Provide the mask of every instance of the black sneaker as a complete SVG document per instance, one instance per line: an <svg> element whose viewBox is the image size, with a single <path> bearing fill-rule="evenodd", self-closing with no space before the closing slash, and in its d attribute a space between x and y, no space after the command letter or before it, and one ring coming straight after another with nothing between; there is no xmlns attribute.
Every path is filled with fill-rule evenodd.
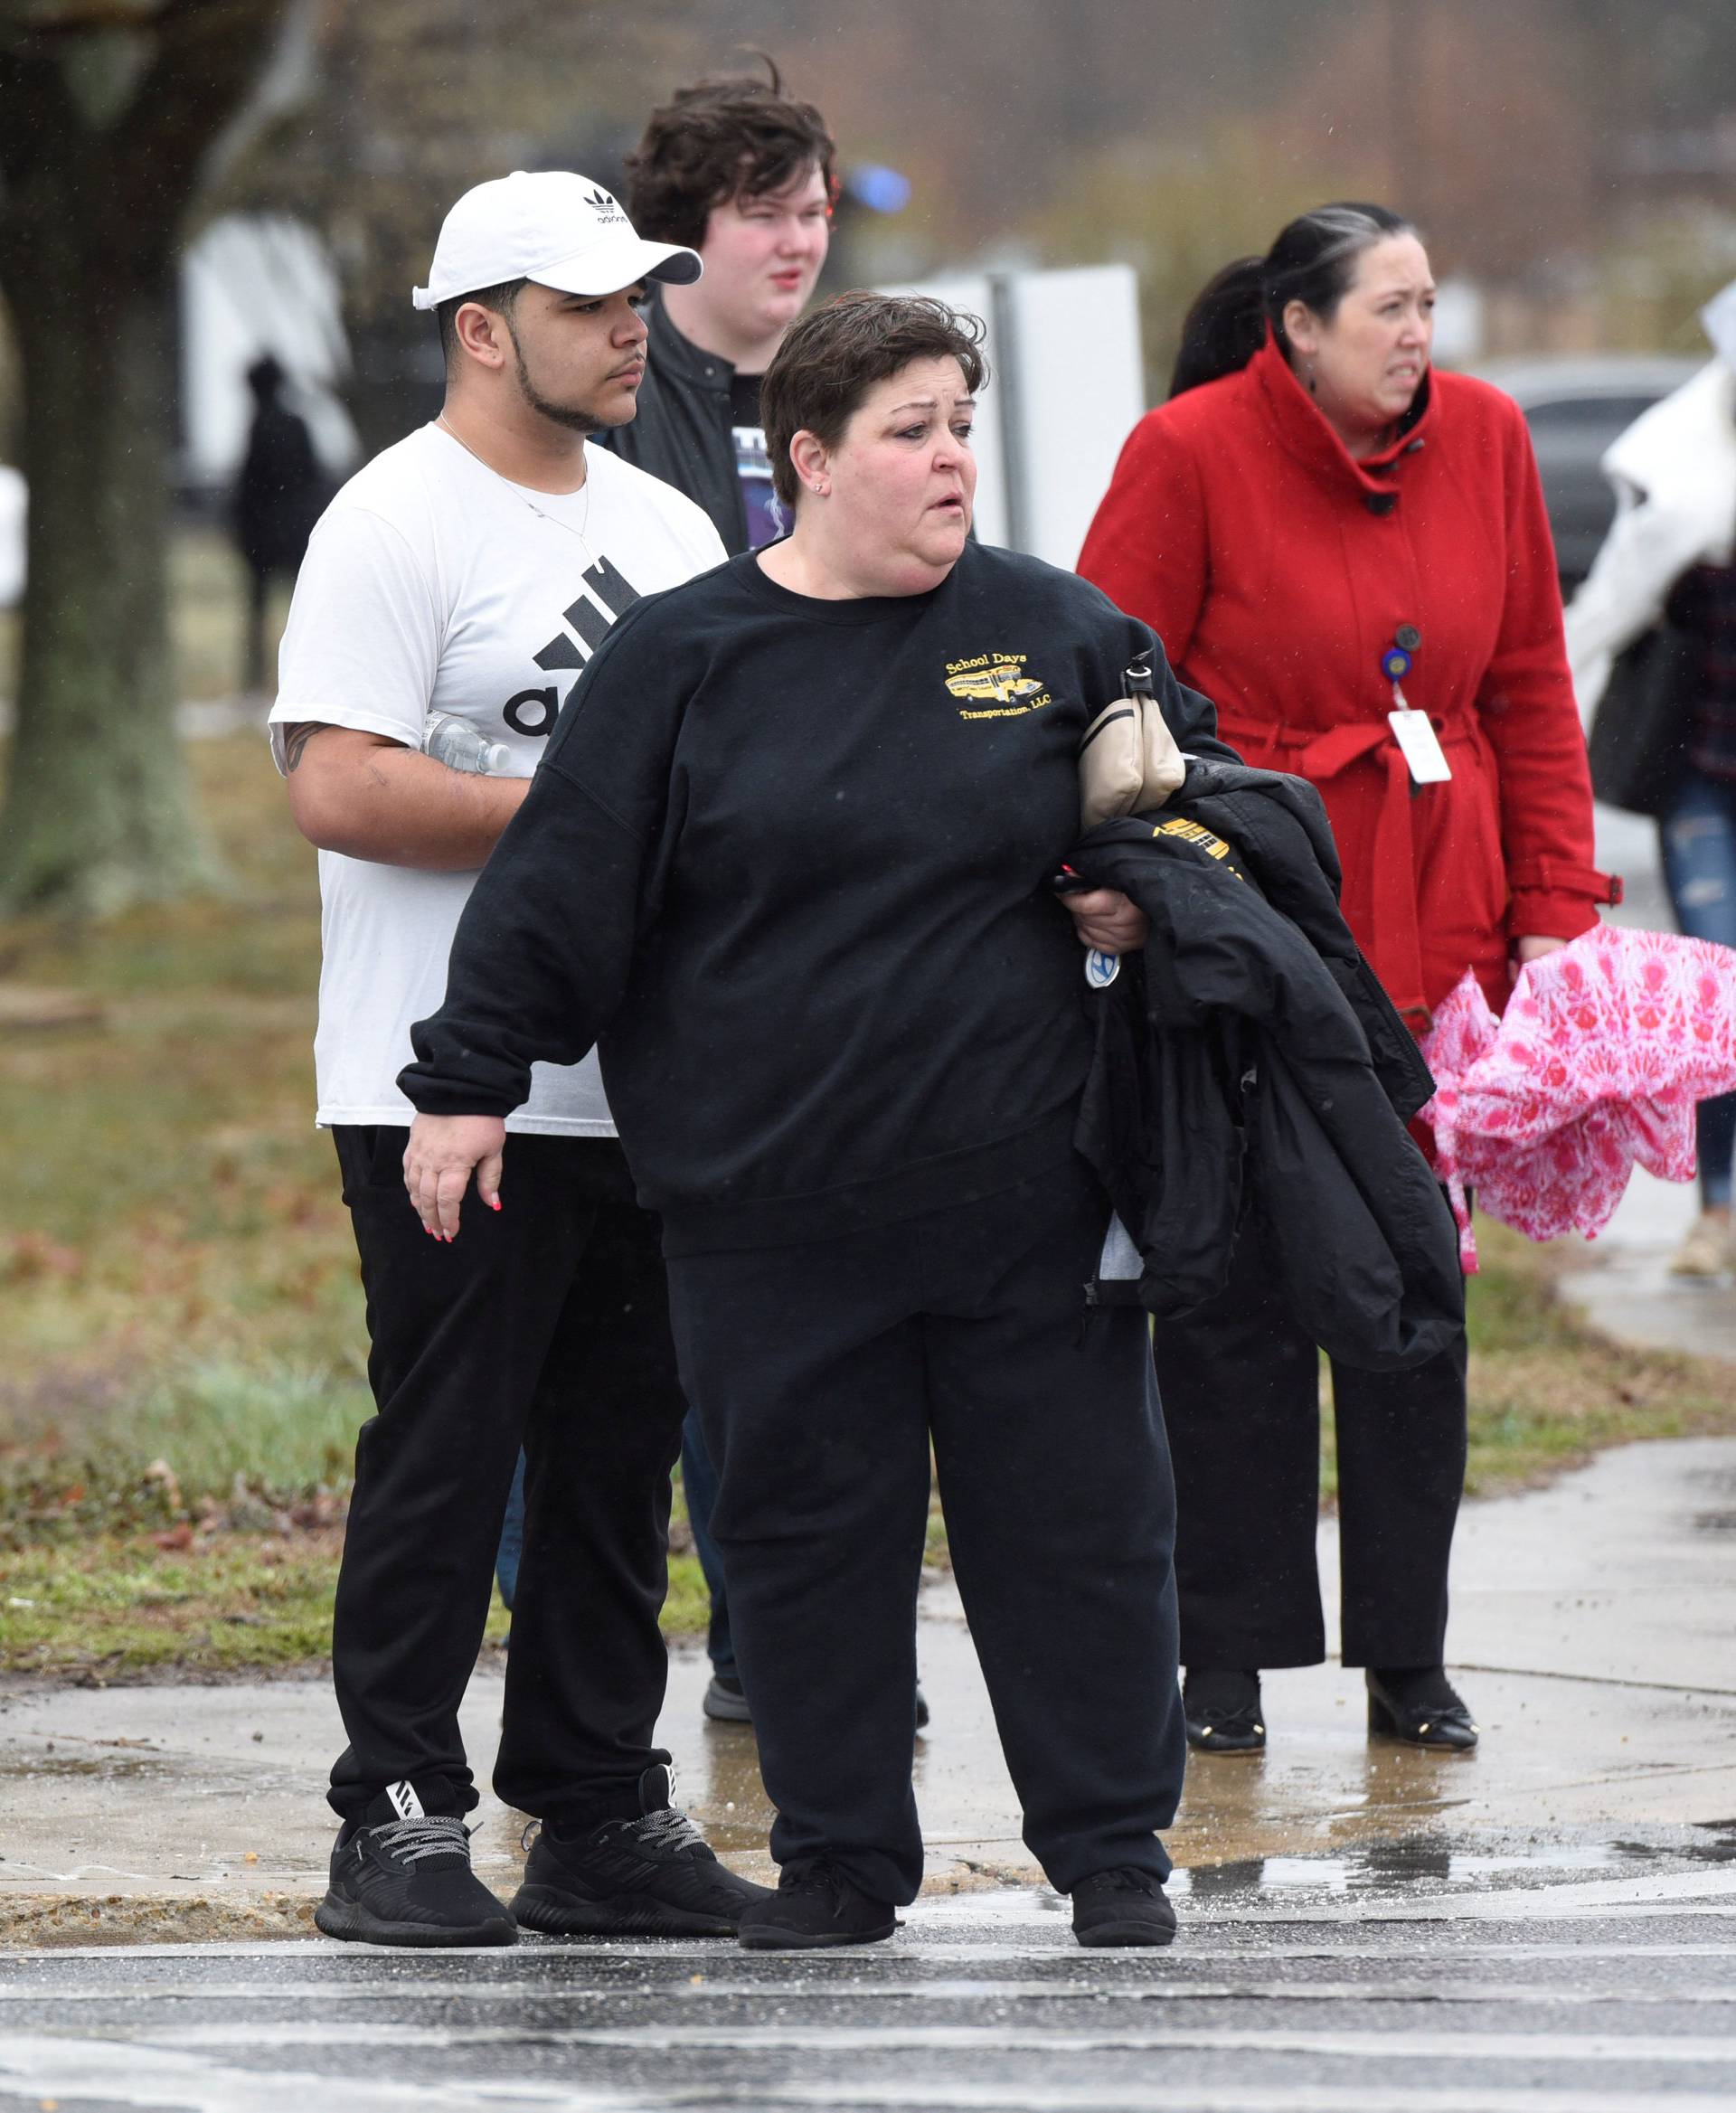
<svg viewBox="0 0 1736 2113"><path fill-rule="evenodd" d="M1075 1885L1071 1891L1073 1931L1080 1945L1094 1948L1162 1947L1175 1940L1178 1919L1161 1882L1153 1873L1135 1868L1117 1868L1092 1875Z"/></svg>
<svg viewBox="0 0 1736 2113"><path fill-rule="evenodd" d="M703 1701L703 1712L708 1719L718 1722L750 1724L752 1721L750 1709L738 1676L713 1673Z"/></svg>
<svg viewBox="0 0 1736 2113"><path fill-rule="evenodd" d="M511 1905L520 1925L551 1934L575 1936L733 1936L745 1909L773 1897L769 1890L738 1876L722 1864L696 1825L668 1802L674 1791L674 1771L659 1765L645 1771L639 1794L647 1808L638 1819L612 1819L589 1830L570 1834L543 1824L532 1844L522 1884Z"/></svg>
<svg viewBox="0 0 1736 2113"><path fill-rule="evenodd" d="M870 1943L891 1938L898 1926L893 1906L867 1895L826 1857L785 1865L776 1894L767 1894L741 1916L738 1941L743 1948L811 1948Z"/></svg>
<svg viewBox="0 0 1736 2113"><path fill-rule="evenodd" d="M346 1822L333 1850L328 1892L314 1911L316 1927L328 1937L353 1941L421 1947L502 1946L515 1943L517 1931L513 1916L472 1872L468 1831L458 1816L426 1814L411 1784L401 1781L374 1798L359 1821Z"/></svg>
<svg viewBox="0 0 1736 2113"><path fill-rule="evenodd" d="M739 1676L713 1673L703 1702L703 1713L712 1721L752 1724L752 1713ZM930 1710L920 1684L915 1693L915 1726L920 1731L929 1724Z"/></svg>

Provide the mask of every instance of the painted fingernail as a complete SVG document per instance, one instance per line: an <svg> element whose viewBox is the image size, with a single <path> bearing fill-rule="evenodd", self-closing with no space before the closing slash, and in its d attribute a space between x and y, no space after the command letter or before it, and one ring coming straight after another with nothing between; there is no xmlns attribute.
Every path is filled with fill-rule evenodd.
<svg viewBox="0 0 1736 2113"><path fill-rule="evenodd" d="M495 1197L488 1199L488 1207L492 1210L497 1212L501 1210L502 1206L499 1199Z"/></svg>

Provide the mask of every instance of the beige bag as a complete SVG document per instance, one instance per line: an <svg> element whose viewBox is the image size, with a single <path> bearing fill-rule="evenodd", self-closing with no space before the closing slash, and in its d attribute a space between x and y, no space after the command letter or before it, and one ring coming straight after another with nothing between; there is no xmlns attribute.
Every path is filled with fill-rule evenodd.
<svg viewBox="0 0 1736 2113"><path fill-rule="evenodd" d="M1079 746L1081 829L1088 830L1103 821L1161 807L1185 779L1186 763L1156 703L1150 666L1137 662L1126 672L1127 694L1107 706L1090 725Z"/></svg>

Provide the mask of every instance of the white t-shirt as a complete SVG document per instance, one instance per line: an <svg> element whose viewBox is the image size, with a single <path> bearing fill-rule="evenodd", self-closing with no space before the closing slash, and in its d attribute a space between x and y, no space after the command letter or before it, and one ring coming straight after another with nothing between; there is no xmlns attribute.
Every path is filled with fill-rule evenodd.
<svg viewBox="0 0 1736 2113"><path fill-rule="evenodd" d="M430 423L379 455L344 486L316 527L298 576L280 653L279 692L270 717L273 756L283 769L283 727L313 721L372 731L420 750L430 712L467 720L511 753L513 774L529 777L580 671L617 618L643 595L667 589L724 561L725 552L708 517L683 495L602 449L586 445L586 484L570 495L536 493L500 478L442 429ZM450 944L475 873L401 868L320 851L323 959L315 1055L320 1125L408 1125L415 1112L394 1082L412 1056L410 1026L436 1011L444 995ZM531 1099L508 1119L508 1129L546 1135L614 1135L594 1056L576 1067L534 1066Z"/></svg>

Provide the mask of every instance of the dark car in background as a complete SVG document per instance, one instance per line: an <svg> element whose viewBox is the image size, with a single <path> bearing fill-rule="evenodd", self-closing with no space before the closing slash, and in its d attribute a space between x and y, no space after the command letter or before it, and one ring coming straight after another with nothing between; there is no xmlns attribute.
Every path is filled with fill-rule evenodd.
<svg viewBox="0 0 1736 2113"><path fill-rule="evenodd" d="M1706 362L1703 359L1655 355L1583 355L1545 357L1479 365L1474 371L1514 397L1526 416L1542 476L1564 598L1569 597L1587 573L1614 515L1614 495L1599 466L1605 450L1642 412L1685 382Z"/></svg>

